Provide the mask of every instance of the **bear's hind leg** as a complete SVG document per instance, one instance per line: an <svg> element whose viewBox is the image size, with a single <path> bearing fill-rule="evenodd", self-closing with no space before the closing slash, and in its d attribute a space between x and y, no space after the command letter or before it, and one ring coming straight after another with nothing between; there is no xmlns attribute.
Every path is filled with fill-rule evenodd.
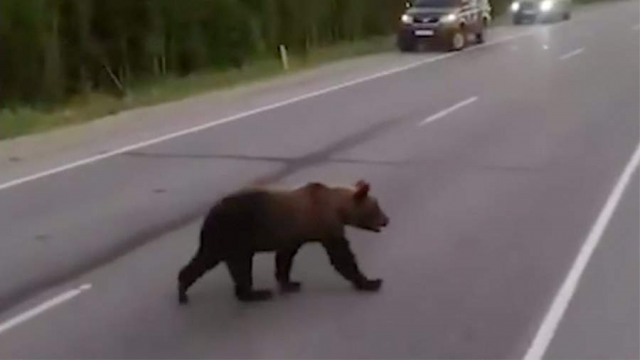
<svg viewBox="0 0 640 360"><path fill-rule="evenodd" d="M252 274L253 254L247 254L233 257L225 261L235 284L235 294L238 300L245 302L255 302L268 300L272 298L272 292L268 290L257 290L253 289L253 278Z"/></svg>
<svg viewBox="0 0 640 360"><path fill-rule="evenodd" d="M199 251L196 255L180 272L178 276L178 300L180 304L184 304L188 303L189 299L187 295L188 290L199 278L219 264L220 259L214 256L208 256Z"/></svg>

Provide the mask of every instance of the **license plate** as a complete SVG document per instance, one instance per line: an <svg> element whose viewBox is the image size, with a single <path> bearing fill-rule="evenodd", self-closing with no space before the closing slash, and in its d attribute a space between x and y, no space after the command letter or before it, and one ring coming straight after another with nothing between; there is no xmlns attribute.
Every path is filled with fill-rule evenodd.
<svg viewBox="0 0 640 360"><path fill-rule="evenodd" d="M418 36L432 36L434 35L434 31L432 30L415 30L415 35Z"/></svg>

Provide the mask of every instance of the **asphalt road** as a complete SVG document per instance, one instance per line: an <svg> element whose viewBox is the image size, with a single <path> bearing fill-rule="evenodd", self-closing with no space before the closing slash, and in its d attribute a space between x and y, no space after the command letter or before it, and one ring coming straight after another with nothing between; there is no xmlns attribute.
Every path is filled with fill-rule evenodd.
<svg viewBox="0 0 640 360"><path fill-rule="evenodd" d="M253 94L239 103L199 108L197 112L229 116L246 110L252 113L227 119L222 123L145 147L115 153L104 159L0 190L0 327L42 302L85 284L92 285L68 301L0 333L0 358L518 358L524 354L610 192L638 145L640 132L638 2L617 2L577 12L572 21L560 24L498 28L490 34L489 44L454 54L393 55L398 65L374 73L344 76L342 84L307 83L278 92ZM249 307L234 301L227 272L218 268L194 288L188 308L176 305L175 274L194 251L201 214L220 195L261 176L290 185L312 180L350 182L366 177L393 222L386 232L376 235L353 231L350 238L366 273L385 279L382 293L358 294L333 272L320 248L305 247L296 262L293 275L305 283L304 292ZM638 242L637 174L598 249L549 350L549 356L563 358L639 358L637 292ZM258 284L273 286L272 256L260 256L254 270ZM611 284L613 278L631 287Z"/></svg>

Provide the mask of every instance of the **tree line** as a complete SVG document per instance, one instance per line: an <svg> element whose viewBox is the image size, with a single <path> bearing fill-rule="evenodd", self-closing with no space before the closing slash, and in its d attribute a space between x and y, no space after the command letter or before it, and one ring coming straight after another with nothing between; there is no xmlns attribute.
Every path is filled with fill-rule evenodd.
<svg viewBox="0 0 640 360"><path fill-rule="evenodd" d="M77 94L98 91L107 91L124 95L131 83L167 76L184 76L203 69L241 67L253 59L277 56L278 45L283 44L292 52L303 56L314 47L391 33L396 29L398 17L405 7L405 0L0 0L0 107L21 104L57 103Z"/></svg>

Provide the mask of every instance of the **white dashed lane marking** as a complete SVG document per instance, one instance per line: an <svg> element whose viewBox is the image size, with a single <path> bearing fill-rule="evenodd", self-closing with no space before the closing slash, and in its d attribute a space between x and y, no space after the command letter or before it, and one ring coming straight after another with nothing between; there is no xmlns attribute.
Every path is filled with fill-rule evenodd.
<svg viewBox="0 0 640 360"><path fill-rule="evenodd" d="M63 304L69 301L92 288L92 284L85 284L77 288L70 290L42 303L41 304L6 321L7 322L0 323L0 335L32 319L45 312Z"/></svg>

